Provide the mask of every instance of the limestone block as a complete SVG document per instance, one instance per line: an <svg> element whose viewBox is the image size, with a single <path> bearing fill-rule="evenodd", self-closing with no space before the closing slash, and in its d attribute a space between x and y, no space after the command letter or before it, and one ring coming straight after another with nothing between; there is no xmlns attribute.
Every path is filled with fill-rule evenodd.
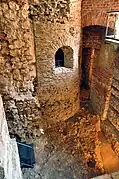
<svg viewBox="0 0 119 179"><path fill-rule="evenodd" d="M19 5L14 2L15 1L10 1L9 4L10 9L15 10L19 10Z"/></svg>
<svg viewBox="0 0 119 179"><path fill-rule="evenodd" d="M12 49L10 50L10 54L12 57L16 57L21 55L21 49Z"/></svg>
<svg viewBox="0 0 119 179"><path fill-rule="evenodd" d="M24 45L25 47L25 43L21 40L15 40L14 42L14 46L17 50L18 47L19 49L23 47Z"/></svg>
<svg viewBox="0 0 119 179"><path fill-rule="evenodd" d="M16 69L14 69L13 72L13 78L18 81L18 80L22 79L20 77L20 70Z"/></svg>
<svg viewBox="0 0 119 179"><path fill-rule="evenodd" d="M0 4L2 5L2 8L4 12L7 12L8 10L9 9L7 4L5 3Z"/></svg>
<svg viewBox="0 0 119 179"><path fill-rule="evenodd" d="M17 16L17 12L12 10L10 10L5 12L4 11L4 15L7 20L8 18L10 22L11 21L15 20Z"/></svg>

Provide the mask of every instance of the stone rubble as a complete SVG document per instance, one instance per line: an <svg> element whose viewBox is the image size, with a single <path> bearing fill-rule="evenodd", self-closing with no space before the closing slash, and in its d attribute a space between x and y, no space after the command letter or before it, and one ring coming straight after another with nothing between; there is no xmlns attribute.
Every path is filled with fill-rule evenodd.
<svg viewBox="0 0 119 179"><path fill-rule="evenodd" d="M85 179L90 176L91 177L99 175L102 173L102 167L99 163L98 159L96 155L96 147L101 144L98 139L98 133L100 130L99 126L100 117L96 115L90 114L86 109L82 108L77 115L72 117L65 121L61 121L51 125L48 129L45 130L41 137L36 140L37 141L33 140L35 146L36 156L36 160L37 160L35 168L27 170L23 169L23 173L24 179L27 179L31 172L31 177L41 179L39 178L45 179L43 178L50 179L56 179L64 178L62 179L76 178L76 179L80 177ZM70 167L70 174L67 173Z"/></svg>

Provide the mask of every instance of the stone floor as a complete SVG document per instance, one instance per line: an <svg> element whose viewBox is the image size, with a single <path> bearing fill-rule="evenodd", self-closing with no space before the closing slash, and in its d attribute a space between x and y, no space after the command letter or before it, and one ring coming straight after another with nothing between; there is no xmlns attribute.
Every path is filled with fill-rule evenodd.
<svg viewBox="0 0 119 179"><path fill-rule="evenodd" d="M88 173L86 169L84 167L81 161L74 157L70 155L69 155L64 151L57 150L52 153L52 157L50 153L48 157L47 155L47 162L45 158L46 156L44 158L45 162L43 165L43 162L40 166L36 165L34 169L30 169L24 170L24 179L75 179L79 178L83 179L87 179Z"/></svg>
<svg viewBox="0 0 119 179"><path fill-rule="evenodd" d="M93 115L83 108L82 108L77 115L72 117L66 121L61 121L51 126L42 134L40 138L32 140L35 146L36 162L36 166L32 169L23 169L23 178L26 179L89 179L101 175L106 172L102 164L101 166L96 155L96 150L98 146L100 146L101 141L99 141L99 123L100 119L99 116Z"/></svg>

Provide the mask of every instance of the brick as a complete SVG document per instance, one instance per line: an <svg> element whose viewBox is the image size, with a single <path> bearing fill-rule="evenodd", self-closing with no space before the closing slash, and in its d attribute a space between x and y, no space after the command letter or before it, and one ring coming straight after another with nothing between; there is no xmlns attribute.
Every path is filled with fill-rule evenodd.
<svg viewBox="0 0 119 179"><path fill-rule="evenodd" d="M83 26L97 25L106 26L106 21L107 17L106 12L110 10L110 9L114 10L118 10L119 4L119 2L115 1L107 0L103 0L99 2L96 1L84 0L82 2L82 26L85 27ZM93 18L90 18L90 14L91 16Z"/></svg>

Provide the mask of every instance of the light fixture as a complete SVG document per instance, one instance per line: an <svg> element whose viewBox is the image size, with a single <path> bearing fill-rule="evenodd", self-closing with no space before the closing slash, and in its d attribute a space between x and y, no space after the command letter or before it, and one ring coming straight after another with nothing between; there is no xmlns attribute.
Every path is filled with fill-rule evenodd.
<svg viewBox="0 0 119 179"><path fill-rule="evenodd" d="M119 11L111 11L106 13L108 13L107 25L106 30L105 40L109 42L118 43L119 45Z"/></svg>

